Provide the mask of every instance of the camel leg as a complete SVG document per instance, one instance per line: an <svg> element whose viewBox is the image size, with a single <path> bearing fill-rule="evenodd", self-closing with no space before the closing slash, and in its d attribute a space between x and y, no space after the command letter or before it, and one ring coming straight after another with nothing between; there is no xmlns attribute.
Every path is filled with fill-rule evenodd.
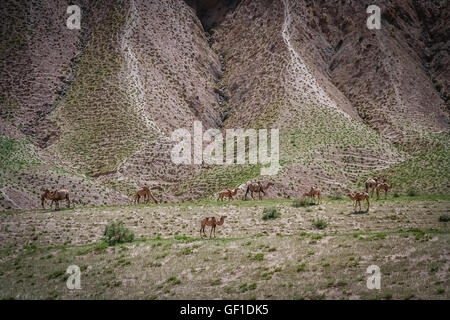
<svg viewBox="0 0 450 320"><path fill-rule="evenodd" d="M158 201L153 197L154 196L150 194L150 196L155 203L156 204L158 204Z"/></svg>
<svg viewBox="0 0 450 320"><path fill-rule="evenodd" d="M68 195L67 194L66 200L67 204L67 208L70 208L70 200Z"/></svg>
<svg viewBox="0 0 450 320"><path fill-rule="evenodd" d="M367 212L369 212L370 202L369 204L369 200L367 197Z"/></svg>

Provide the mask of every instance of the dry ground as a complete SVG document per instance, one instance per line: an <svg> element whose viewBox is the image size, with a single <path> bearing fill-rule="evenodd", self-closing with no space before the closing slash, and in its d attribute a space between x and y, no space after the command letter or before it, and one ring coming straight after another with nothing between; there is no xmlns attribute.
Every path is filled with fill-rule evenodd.
<svg viewBox="0 0 450 320"><path fill-rule="evenodd" d="M450 241L449 222L440 222L439 217L450 213L450 197L444 196L391 198L373 202L369 213L353 213L351 202L346 200L326 200L322 205L294 208L291 200L238 201L228 204L205 202L176 204L78 208L56 212L45 210L0 213L0 298L31 299L103 299L108 298L131 299L450 299L449 273ZM121 219L136 235L136 240L131 243L108 247L101 240L105 225L115 219ZM224 225L217 228L217 239L199 239L199 222L202 217L226 214L227 218ZM370 290L366 288L367 268L371 264L379 265L382 274L380 290ZM66 288L67 267L74 264L81 268L81 290L70 290ZM281 212L281 218L265 221L261 219L263 207L276 206ZM324 230L317 229L312 222L319 217L329 223Z"/></svg>

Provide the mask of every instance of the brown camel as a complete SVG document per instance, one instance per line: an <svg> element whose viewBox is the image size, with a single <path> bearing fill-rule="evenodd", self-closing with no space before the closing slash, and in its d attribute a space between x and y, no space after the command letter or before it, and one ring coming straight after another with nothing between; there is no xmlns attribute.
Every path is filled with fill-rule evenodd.
<svg viewBox="0 0 450 320"><path fill-rule="evenodd" d="M159 203L158 202L153 196L150 191L150 189L146 186L145 185L142 189L136 192L133 198L133 202L136 203L136 201L139 205L139 201L142 196L144 200L144 203L149 203L150 199L152 199L155 203Z"/></svg>
<svg viewBox="0 0 450 320"><path fill-rule="evenodd" d="M41 197L41 203L43 208L45 209L45 199L52 200L50 207L52 207L54 202L55 204L55 210L59 210L59 201L62 200L66 200L67 206L69 209L70 205L69 193L67 190L63 189L51 191L51 192L47 189L45 189L44 192Z"/></svg>
<svg viewBox="0 0 450 320"><path fill-rule="evenodd" d="M380 190L384 190L385 194L385 198L387 198L387 193L393 186L393 184L389 185L388 183L384 182L379 184L378 183L376 191L377 193L377 198L379 198L379 192Z"/></svg>
<svg viewBox="0 0 450 320"><path fill-rule="evenodd" d="M371 196L373 196L373 194L377 187L379 180L378 182L378 178L373 178L375 179L369 178L365 183L365 192L368 193L369 193L369 189L371 189Z"/></svg>
<svg viewBox="0 0 450 320"><path fill-rule="evenodd" d="M351 200L355 201L355 209L356 211L356 207L359 203L359 209L361 212L361 200L366 200L367 202L367 212L368 212L370 207L369 198L369 194L366 192L356 192L355 194L349 193L348 196Z"/></svg>
<svg viewBox="0 0 450 320"><path fill-rule="evenodd" d="M245 200L247 199L247 195L249 191L250 191L252 199L254 200L253 193L254 192L258 192L260 201L262 199L261 195L261 191L265 196L265 192L269 187L275 185L271 182L268 182L266 186L263 186L261 182L256 182L254 183L250 183L247 187L245 195Z"/></svg>
<svg viewBox="0 0 450 320"><path fill-rule="evenodd" d="M206 238L205 228L206 226L210 226L211 227L210 234L210 239L213 231L214 231L214 238L215 236L215 231L216 225L220 225L219 226L223 225L226 216L221 216L219 221L217 221L215 217L208 217L204 218L201 222L201 226L200 233L201 237L205 236ZM203 231L203 235L202 233Z"/></svg>
<svg viewBox="0 0 450 320"><path fill-rule="evenodd" d="M316 186L312 186L314 187L311 187L310 191L307 192L302 195L305 197L310 197L313 202L314 202L314 199L317 195L318 203L319 205L320 203L321 197L321 193L319 188Z"/></svg>
<svg viewBox="0 0 450 320"><path fill-rule="evenodd" d="M233 196L235 196L237 194L238 188L233 189L235 190L226 189L220 192L219 191L219 195L217 201L222 200L225 198L228 198L229 200L233 200Z"/></svg>

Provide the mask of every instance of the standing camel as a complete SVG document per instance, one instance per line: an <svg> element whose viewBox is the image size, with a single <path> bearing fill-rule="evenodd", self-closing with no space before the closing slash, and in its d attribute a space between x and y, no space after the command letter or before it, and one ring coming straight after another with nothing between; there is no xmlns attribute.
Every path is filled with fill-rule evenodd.
<svg viewBox="0 0 450 320"><path fill-rule="evenodd" d="M321 193L319 188L316 186L312 186L314 187L311 187L310 191L307 192L302 195L305 197L310 197L313 202L314 202L315 195L316 197L317 195L318 203L319 205L320 203L321 197Z"/></svg>
<svg viewBox="0 0 450 320"><path fill-rule="evenodd" d="M261 195L261 191L265 196L265 192L269 187L275 185L271 182L268 182L266 186L263 186L261 182L257 182L255 183L250 183L247 187L245 195L245 200L247 199L247 195L249 191L253 200L254 200L253 193L254 192L258 192L259 197L260 201L262 199Z"/></svg>
<svg viewBox="0 0 450 320"><path fill-rule="evenodd" d="M139 205L139 201L142 196L144 199L144 203L148 203L150 200L151 199L156 203L158 203L158 201L154 198L149 189L146 185L142 189L136 192L133 198L133 202L136 203L136 201Z"/></svg>
<svg viewBox="0 0 450 320"><path fill-rule="evenodd" d="M62 200L66 200L67 206L69 209L70 205L69 193L66 189L55 190L51 192L47 189L45 189L44 192L41 197L41 203L44 210L45 208L45 199L52 200L50 207L52 207L52 206L55 201L55 210L59 210L59 201Z"/></svg>
<svg viewBox="0 0 450 320"><path fill-rule="evenodd" d="M225 198L228 198L229 200L233 200L233 196L235 196L237 194L238 188L233 189L235 190L226 189L220 192L219 193L217 201L222 200Z"/></svg>
<svg viewBox="0 0 450 320"><path fill-rule="evenodd" d="M377 187L378 183L378 178L373 178L375 179L369 178L365 183L365 189L366 193L369 193L369 189L371 189L371 196L373 196L373 194Z"/></svg>
<svg viewBox="0 0 450 320"><path fill-rule="evenodd" d="M226 216L221 216L219 221L217 221L215 217L208 217L204 218L201 222L201 226L200 233L201 237L205 236L206 238L205 228L206 226L210 226L211 227L210 234L210 239L213 232L214 230L214 238L215 236L215 231L216 225L220 225L219 226L223 225ZM203 235L202 233L203 231Z"/></svg>
<svg viewBox="0 0 450 320"><path fill-rule="evenodd" d="M366 192L357 192L354 194L350 193L347 195L351 200L355 201L355 209L356 211L356 207L359 203L359 209L361 212L361 200L366 200L367 202L367 213L369 210L370 205L369 200L369 194Z"/></svg>
<svg viewBox="0 0 450 320"><path fill-rule="evenodd" d="M385 194L385 198L387 198L387 193L393 186L393 184L389 185L388 183L384 182L379 184L378 184L376 189L377 197L378 200L379 196L379 192L380 190L384 190Z"/></svg>

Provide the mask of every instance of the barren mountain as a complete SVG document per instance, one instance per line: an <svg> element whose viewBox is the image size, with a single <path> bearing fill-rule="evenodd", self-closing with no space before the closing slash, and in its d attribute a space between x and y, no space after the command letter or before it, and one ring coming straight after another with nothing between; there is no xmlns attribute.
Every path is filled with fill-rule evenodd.
<svg viewBox="0 0 450 320"><path fill-rule="evenodd" d="M0 146L1 150L0 209L32 208L39 206L41 189L63 187L71 191L77 204L126 203L135 189L145 184L162 186L164 190L156 198L171 201L215 197L217 191L226 187L233 188L253 180L275 182L268 197L297 197L313 184L318 184L327 195L356 188L369 175L384 174L402 192L412 189L426 193L448 193L450 189L449 134L449 7L447 1L390 1L198 0L153 0L78 1L82 11L80 31L68 29L66 25L68 1L50 0L23 2L1 1L0 78ZM201 121L204 129L258 128L279 128L281 171L275 176L260 176L260 165L176 165L170 159L172 131L181 128L192 129L195 120ZM372 4L381 7L381 30L368 30L366 7Z"/></svg>

